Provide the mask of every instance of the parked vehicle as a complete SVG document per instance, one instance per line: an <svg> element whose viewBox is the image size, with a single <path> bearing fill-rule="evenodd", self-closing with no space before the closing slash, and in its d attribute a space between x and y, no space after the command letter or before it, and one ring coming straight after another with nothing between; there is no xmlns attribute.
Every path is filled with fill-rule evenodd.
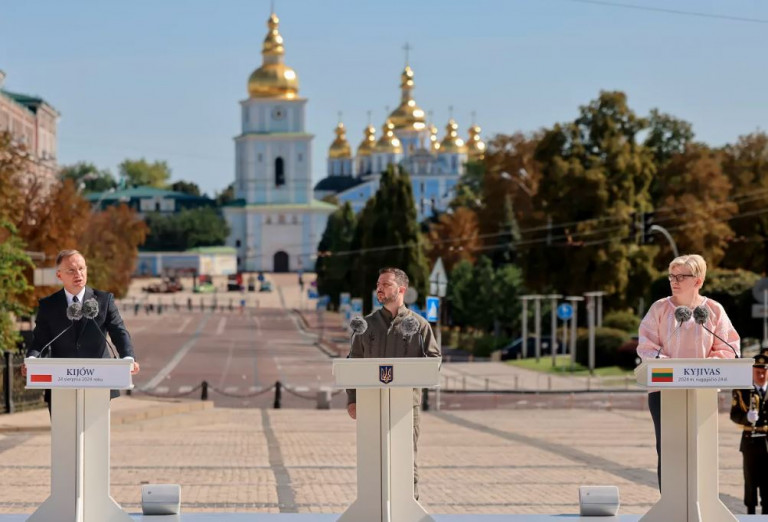
<svg viewBox="0 0 768 522"><path fill-rule="evenodd" d="M501 359L503 360L523 358L522 348L524 340L520 337L505 346L501 348ZM551 337L547 336L541 336L541 356L546 355L551 356ZM527 344L526 357L535 357L536 349L536 340L533 336L529 336ZM558 354L566 354L566 348L562 344L561 339L556 340L556 349Z"/></svg>

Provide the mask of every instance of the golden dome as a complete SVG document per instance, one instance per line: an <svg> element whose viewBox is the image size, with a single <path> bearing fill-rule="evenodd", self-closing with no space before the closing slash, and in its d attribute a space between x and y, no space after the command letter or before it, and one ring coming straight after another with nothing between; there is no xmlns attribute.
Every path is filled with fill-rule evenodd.
<svg viewBox="0 0 768 522"><path fill-rule="evenodd" d="M467 148L463 141L458 134L458 124L452 119L450 119L446 127L446 135L440 144L440 153L467 153Z"/></svg>
<svg viewBox="0 0 768 522"><path fill-rule="evenodd" d="M430 145L429 150L434 153L438 152L440 148L440 143L437 135L438 131L437 127L433 124L429 124L430 138Z"/></svg>
<svg viewBox="0 0 768 522"><path fill-rule="evenodd" d="M267 23L269 30L265 38L262 51L263 59L263 64L251 74L248 83L248 89L250 97L271 97L294 98L298 93L298 78L294 70L283 63L284 50L282 37L278 31L279 21L278 17L273 13Z"/></svg>
<svg viewBox="0 0 768 522"><path fill-rule="evenodd" d="M412 94L414 83L413 79L414 75L413 70L407 65L401 75L401 104L389 115L389 119L394 124L394 128L398 130L405 129L421 131L426 127L425 120L425 114L423 110L417 106Z"/></svg>
<svg viewBox="0 0 768 522"><path fill-rule="evenodd" d="M388 118L382 128L383 134L376 144L374 152L379 153L401 153L402 149L400 141L394 134L394 125Z"/></svg>
<svg viewBox="0 0 768 522"><path fill-rule="evenodd" d="M364 131L364 138L358 147L357 152L357 156L368 156L374 151L376 144L375 132L375 127L372 125L368 125Z"/></svg>
<svg viewBox="0 0 768 522"><path fill-rule="evenodd" d="M343 123L339 122L335 130L336 136L335 140L332 143L329 150L329 158L335 159L342 158L351 158L351 148L346 138L346 131Z"/></svg>
<svg viewBox="0 0 768 522"><path fill-rule="evenodd" d="M480 136L481 129L478 125L474 124L469 129L469 136L467 144L468 154L468 158L471 160L478 161L483 160L486 149L486 145Z"/></svg>

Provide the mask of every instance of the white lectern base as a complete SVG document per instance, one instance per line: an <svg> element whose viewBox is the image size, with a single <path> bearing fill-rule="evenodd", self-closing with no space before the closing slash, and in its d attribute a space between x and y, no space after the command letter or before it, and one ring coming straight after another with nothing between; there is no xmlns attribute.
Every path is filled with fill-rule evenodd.
<svg viewBox="0 0 768 522"><path fill-rule="evenodd" d="M52 390L51 445L51 495L26 521L31 522L132 522L132 518L113 500L109 493L110 395L110 389L57 389Z"/></svg>

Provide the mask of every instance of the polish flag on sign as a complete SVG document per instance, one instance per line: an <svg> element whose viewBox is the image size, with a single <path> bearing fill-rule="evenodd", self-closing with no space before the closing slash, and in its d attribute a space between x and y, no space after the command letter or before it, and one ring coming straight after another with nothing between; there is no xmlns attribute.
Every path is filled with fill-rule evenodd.
<svg viewBox="0 0 768 522"><path fill-rule="evenodd" d="M52 375L50 374L31 374L30 377L30 382L34 383L37 382L52 382Z"/></svg>

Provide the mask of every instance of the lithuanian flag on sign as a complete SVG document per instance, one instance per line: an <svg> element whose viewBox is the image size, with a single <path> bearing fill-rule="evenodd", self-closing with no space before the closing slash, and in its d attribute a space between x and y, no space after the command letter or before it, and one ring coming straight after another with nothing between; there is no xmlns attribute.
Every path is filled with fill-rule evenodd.
<svg viewBox="0 0 768 522"><path fill-rule="evenodd" d="M651 382L673 382L673 368L656 368L652 370L652 377Z"/></svg>

